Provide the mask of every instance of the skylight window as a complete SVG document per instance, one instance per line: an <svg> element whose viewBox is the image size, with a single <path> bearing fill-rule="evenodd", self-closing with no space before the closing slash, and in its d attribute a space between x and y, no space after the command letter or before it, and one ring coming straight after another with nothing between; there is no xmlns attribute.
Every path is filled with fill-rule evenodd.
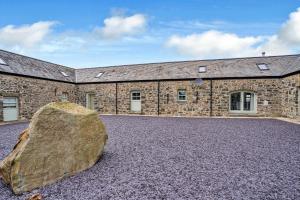
<svg viewBox="0 0 300 200"><path fill-rule="evenodd" d="M61 74L66 77L70 76L69 75L62 71L61 70Z"/></svg>
<svg viewBox="0 0 300 200"><path fill-rule="evenodd" d="M269 69L268 65L264 63L259 63L261 64L257 64L258 68L263 71L264 70L269 70Z"/></svg>
<svg viewBox="0 0 300 200"><path fill-rule="evenodd" d="M198 72L201 73L205 73L207 70L206 66L201 66L200 65L199 70Z"/></svg>
<svg viewBox="0 0 300 200"><path fill-rule="evenodd" d="M3 65L7 65L7 64L1 57L0 59L0 64Z"/></svg>
<svg viewBox="0 0 300 200"><path fill-rule="evenodd" d="M96 78L100 78L103 74L103 72L101 72L97 74L96 77Z"/></svg>

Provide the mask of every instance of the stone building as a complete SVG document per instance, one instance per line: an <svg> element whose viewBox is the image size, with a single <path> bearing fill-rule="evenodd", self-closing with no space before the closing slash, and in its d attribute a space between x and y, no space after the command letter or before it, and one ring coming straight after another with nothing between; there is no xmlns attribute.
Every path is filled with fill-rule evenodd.
<svg viewBox="0 0 300 200"><path fill-rule="evenodd" d="M38 108L50 102L57 101L67 101L75 102L96 110L101 114L131 114L173 116L245 116L286 117L299 119L300 107L300 55L271 56L225 59L187 61L141 64L93 68L75 69L0 50L0 121L5 121L29 119Z"/></svg>

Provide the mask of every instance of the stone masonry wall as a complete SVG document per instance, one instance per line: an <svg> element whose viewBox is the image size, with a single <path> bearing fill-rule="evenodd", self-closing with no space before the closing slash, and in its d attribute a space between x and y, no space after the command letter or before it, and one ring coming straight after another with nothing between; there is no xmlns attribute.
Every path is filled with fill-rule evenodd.
<svg viewBox="0 0 300 200"><path fill-rule="evenodd" d="M86 105L86 94L89 93L95 94L95 109L101 114L116 114L116 87L117 85L118 97L118 114L135 114L152 115L156 115L157 111L157 82L132 82L128 83L116 83L94 84L90 84L78 85L78 96L77 101L84 106ZM142 104L141 113L135 113L131 112L130 105L130 95L132 90L139 90L141 93L141 102Z"/></svg>
<svg viewBox="0 0 300 200"><path fill-rule="evenodd" d="M19 119L30 119L35 112L42 106L54 101L59 101L61 96L63 92L68 94L69 101L75 102L75 85L73 84L44 80L17 76L0 74L0 121L3 121L3 97L7 96L16 97L18 98L19 108Z"/></svg>
<svg viewBox="0 0 300 200"><path fill-rule="evenodd" d="M229 112L229 104L230 94L235 91L250 91L255 93L257 100L257 112L255 116L275 117L281 115L281 79L238 79L234 80L213 80L213 116L225 116L234 115Z"/></svg>
<svg viewBox="0 0 300 200"><path fill-rule="evenodd" d="M297 118L299 119L300 112L299 107L300 101L299 103L300 78L300 74L296 74L298 75L289 76L285 78L282 79L282 95L281 99L282 99L281 103L282 111L282 116L285 117L293 118Z"/></svg>
<svg viewBox="0 0 300 200"><path fill-rule="evenodd" d="M134 114L153 115L157 115L157 82L133 82L129 83L118 83L118 113L121 114ZM135 113L131 112L130 106L131 102L130 100L131 98L131 91L135 91L133 90L139 90L141 93L141 113Z"/></svg>
<svg viewBox="0 0 300 200"><path fill-rule="evenodd" d="M30 119L34 112L40 107L52 101L58 101L63 93L67 92L69 97L69 101L78 103L86 106L86 94L91 93L95 94L95 109L101 114L129 114L158 115L158 88L160 88L159 103L159 114L163 116L210 116L211 112L210 107L210 99L212 98L212 116L230 116L235 115L229 112L229 101L230 93L237 91L250 91L256 93L257 103L257 113L253 116L283 116L295 118L297 116L298 108L297 90L300 86L300 74L280 79L250 79L212 80L212 97L210 95L211 80L204 80L201 85L196 85L194 80L176 81L171 81L129 82L118 83L80 84L76 85L67 83L0 74L0 121L3 121L2 110L3 97L8 96L15 96L19 98L20 119ZM140 113L133 113L130 108L131 100L130 93L134 90L139 90L141 93L141 100L142 108ZM179 89L184 89L187 93L187 101L178 101L177 94ZM116 110L116 93L117 95L117 104L118 110Z"/></svg>
<svg viewBox="0 0 300 200"><path fill-rule="evenodd" d="M281 106L281 79L239 79L235 80L212 80L212 89L213 93L212 98L213 103L212 116L229 116L236 115L229 112L229 97L231 92L240 91L251 91L256 94L257 102L257 113L251 115L256 116L281 116L282 109ZM159 111L160 115L173 116L210 116L210 80L204 80L200 86L193 81L185 80L187 81L160 81L160 86ZM151 82L126 82L117 84L118 96L118 114L133 114L154 115L158 115L158 80ZM85 97L86 93L95 93L96 98L95 107L100 113L109 114L116 114L116 83L110 84L87 84L78 86L78 101L85 106ZM141 113L132 113L130 110L130 92L138 89L141 93L142 109ZM177 96L178 89L184 89L187 93L187 101L178 101Z"/></svg>
<svg viewBox="0 0 300 200"><path fill-rule="evenodd" d="M116 97L115 99L116 91L116 84L114 83L109 83L105 84L91 84L77 85L77 102L82 105L86 107L86 94L89 93L95 94L95 110L102 114L115 114L116 112Z"/></svg>
<svg viewBox="0 0 300 200"><path fill-rule="evenodd" d="M210 116L210 81L206 80L200 85L196 85L194 81L161 81L160 86L160 114L170 116ZM182 90L186 90L187 97L187 101L178 101L178 90Z"/></svg>

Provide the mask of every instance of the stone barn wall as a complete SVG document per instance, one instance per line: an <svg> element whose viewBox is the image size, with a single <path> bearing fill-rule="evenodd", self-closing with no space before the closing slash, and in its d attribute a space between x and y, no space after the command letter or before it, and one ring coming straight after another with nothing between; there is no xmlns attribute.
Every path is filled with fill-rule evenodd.
<svg viewBox="0 0 300 200"><path fill-rule="evenodd" d="M228 116L232 115L232 116L236 115L229 112L229 106L230 94L235 91L250 91L255 93L257 100L257 112L255 116L273 117L277 117L281 115L281 79L238 79L234 80L213 80L213 116Z"/></svg>
<svg viewBox="0 0 300 200"><path fill-rule="evenodd" d="M162 81L149 81L133 82L76 84L17 76L0 74L0 121L3 121L3 97L8 96L16 96L19 100L19 119L30 119L34 113L42 106L50 102L59 101L63 93L68 93L68 97L69 101L79 103L86 107L86 94L91 93L95 94L95 109L101 114L131 114L173 116L233 116L237 115L229 112L229 98L231 92L240 91L251 91L255 93L257 98L257 113L251 116L259 116L274 117L281 116L293 118L297 118L298 106L298 89L300 86L300 75L289 76L281 79L272 78L266 79L234 79L204 80L201 85L197 85L194 80ZM141 100L142 108L140 113L132 113L130 107L131 99L130 95L132 90L139 90L141 93ZM180 89L186 90L187 96L187 101L178 101L177 94ZM212 99L212 112L210 108L210 101ZM158 90L160 95L158 100ZM212 98L211 96L211 87L212 89Z"/></svg>
<svg viewBox="0 0 300 200"><path fill-rule="evenodd" d="M80 84L76 86L77 88L77 102L82 105L86 107L86 94L88 93L95 94L95 111L96 109L99 113L106 114L116 114L116 85L115 83L105 83L103 84Z"/></svg>
<svg viewBox="0 0 300 200"><path fill-rule="evenodd" d="M211 116L233 116L238 114L229 113L229 97L231 92L240 91L250 91L256 93L257 103L257 113L251 116L261 116L272 117L281 116L282 109L281 106L281 79L236 79L234 80L204 80L200 86L195 84L194 80L174 81L160 81L138 82L109 83L87 84L82 84L78 85L78 102L85 106L85 97L86 93L94 93L96 99L95 104L95 108L99 113L108 114L132 114L153 115L174 116ZM141 100L142 106L141 113L132 113L130 110L130 92L138 89L141 93ZM177 93L180 88L186 90L187 96L187 101L178 101L177 97ZM212 114L210 110L210 90L212 82ZM117 106L118 110L116 112L116 94L117 96ZM160 92L158 101L158 89Z"/></svg>
<svg viewBox="0 0 300 200"><path fill-rule="evenodd" d="M300 114L299 107L300 102L299 101L299 97L300 79L300 74L296 74L296 75L286 77L282 79L282 84L281 82L282 88L281 104L282 110L282 115L283 117L296 118L300 118L299 115Z"/></svg>
<svg viewBox="0 0 300 200"><path fill-rule="evenodd" d="M196 84L194 80L190 80L186 81L160 81L160 114L170 116L210 116L210 81L204 80L200 86ZM177 96L178 90L182 90L186 90L187 97L187 101L179 101Z"/></svg>
<svg viewBox="0 0 300 200"><path fill-rule="evenodd" d="M19 119L30 119L35 112L42 106L55 101L59 101L63 92L68 94L69 101L75 102L75 95L76 97L75 89L75 85L71 83L66 83L54 81L32 78L9 75L0 74L0 121L3 121L3 97L7 96L16 97L18 98L19 108Z"/></svg>

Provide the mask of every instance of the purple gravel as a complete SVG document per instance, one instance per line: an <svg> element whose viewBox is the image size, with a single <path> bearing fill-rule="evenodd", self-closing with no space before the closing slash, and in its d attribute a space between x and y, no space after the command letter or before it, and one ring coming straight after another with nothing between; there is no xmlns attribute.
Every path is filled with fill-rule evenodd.
<svg viewBox="0 0 300 200"><path fill-rule="evenodd" d="M262 119L214 119L137 117L113 116L103 116L109 135L109 141L102 159L92 168L72 177L63 180L59 182L20 196L13 195L10 189L0 181L0 199L23 199L34 193L40 192L46 199L147 199L300 199L300 126L282 121ZM11 151L20 133L28 124L0 125L0 160Z"/></svg>

